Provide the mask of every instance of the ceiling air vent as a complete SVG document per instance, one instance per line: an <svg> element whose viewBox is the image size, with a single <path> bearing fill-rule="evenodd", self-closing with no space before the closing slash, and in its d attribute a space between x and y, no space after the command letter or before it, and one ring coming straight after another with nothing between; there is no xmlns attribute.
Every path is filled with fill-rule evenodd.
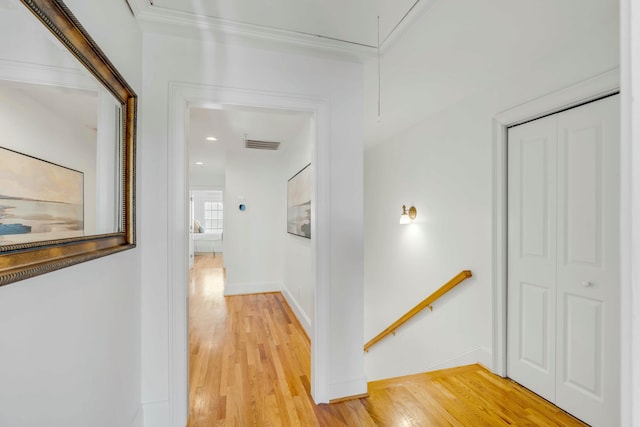
<svg viewBox="0 0 640 427"><path fill-rule="evenodd" d="M271 150L278 150L280 143L281 142L255 140L245 139L245 147L250 149Z"/></svg>

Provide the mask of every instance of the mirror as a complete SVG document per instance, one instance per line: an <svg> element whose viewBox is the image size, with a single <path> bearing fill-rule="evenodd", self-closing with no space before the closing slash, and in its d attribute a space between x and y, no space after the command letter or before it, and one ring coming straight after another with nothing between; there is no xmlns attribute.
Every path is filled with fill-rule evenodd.
<svg viewBox="0 0 640 427"><path fill-rule="evenodd" d="M0 0L0 142L0 286L68 266L135 247L135 153L136 95L61 0Z"/></svg>

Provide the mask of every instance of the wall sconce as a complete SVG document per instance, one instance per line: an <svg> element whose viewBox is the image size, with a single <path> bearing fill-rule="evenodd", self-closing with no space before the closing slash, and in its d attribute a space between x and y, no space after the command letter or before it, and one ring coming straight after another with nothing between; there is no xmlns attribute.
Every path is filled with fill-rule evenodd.
<svg viewBox="0 0 640 427"><path fill-rule="evenodd" d="M411 206L407 212L406 204L402 206L403 211L400 217L400 224L404 224L403 225L412 223L410 222L415 219L417 215L417 211L415 207Z"/></svg>

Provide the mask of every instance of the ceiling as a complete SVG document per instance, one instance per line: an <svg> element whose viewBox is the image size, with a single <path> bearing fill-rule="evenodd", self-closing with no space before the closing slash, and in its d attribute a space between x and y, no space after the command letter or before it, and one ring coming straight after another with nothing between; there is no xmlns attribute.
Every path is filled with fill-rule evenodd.
<svg viewBox="0 0 640 427"><path fill-rule="evenodd" d="M354 54L361 58L373 58L379 44L382 52L397 37L437 2L436 0L207 0L127 0L144 31L166 33L184 36L201 37L206 31L221 32L226 38L237 36L272 42L281 42L287 45L315 49L326 49L330 52ZM201 161L215 170L221 170L224 163L224 153L216 152L211 145L202 145L204 133L228 134L229 139L240 141L245 130L238 129L232 132L231 121L239 121L239 117L229 118L224 111L206 111L194 109L191 118L193 137L190 144L192 154L191 165L196 161ZM267 128L273 133L280 125L275 118L269 125L258 131L257 139L269 139ZM244 118L245 122L255 125L256 121ZM205 131L209 125L214 129Z"/></svg>
<svg viewBox="0 0 640 427"><path fill-rule="evenodd" d="M380 37L381 45L394 31L402 21L433 0L245 0L241 1L230 0L187 1L183 0L128 0L137 16L143 20L151 20L165 18L175 24L179 22L185 25L191 25L201 29L207 22L214 26L223 26L222 31L232 32L231 25L237 31L250 33L254 36L280 37L290 39L297 37L302 40L311 38L334 42L344 47L348 45L373 48L378 46L378 17L380 17Z"/></svg>
<svg viewBox="0 0 640 427"><path fill-rule="evenodd" d="M250 149L244 148L244 138L280 142L280 150L285 151L290 145L292 139L297 133L312 117L309 113L259 108L224 106L217 109L203 108L189 108L188 146L189 152L189 166L192 173L205 173L209 175L224 175L224 168L227 156L231 154L240 155ZM218 141L206 141L209 136L215 137ZM196 162L203 162L198 166Z"/></svg>
<svg viewBox="0 0 640 427"><path fill-rule="evenodd" d="M128 0L145 30L200 37L204 31L222 32L230 39L239 34L269 42L280 41L305 48L328 48L331 52L354 53L363 65L364 89L364 143L366 148L385 141L460 102L470 99L488 90L500 89L513 76L549 67L562 66L565 55L588 48L599 52L615 46L618 38L618 9L612 0L548 0L526 1L500 0L241 0ZM376 56L378 15L380 19L381 56ZM536 77L536 81L548 78L543 74ZM576 78L583 71L576 68Z"/></svg>
<svg viewBox="0 0 640 427"><path fill-rule="evenodd" d="M170 28L182 27L184 31L218 30L228 34L243 34L252 37L274 39L296 44L313 45L340 51L357 49L361 52L373 53L380 42L381 47L402 31L420 11L430 6L435 0L220 0L195 1L174 0L127 0L143 26L149 30L166 31ZM301 120L308 120L308 116L297 113L287 113L272 111L255 111L232 109L214 109L192 108L190 112L190 133L189 137L190 165L194 173L200 170L216 174L223 174L226 154L241 147L245 132L251 139L274 140L286 141L293 129L300 126ZM205 136L214 135L219 141L213 143L205 141Z"/></svg>

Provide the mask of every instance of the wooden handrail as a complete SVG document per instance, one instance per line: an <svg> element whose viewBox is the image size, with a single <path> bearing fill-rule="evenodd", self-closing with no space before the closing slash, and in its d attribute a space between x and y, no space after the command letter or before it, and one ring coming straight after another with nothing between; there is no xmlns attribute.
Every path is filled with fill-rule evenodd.
<svg viewBox="0 0 640 427"><path fill-rule="evenodd" d="M387 328L365 344L364 347L364 351L368 351L372 346L390 334L395 332L398 328L422 310L427 307L432 310L432 304L438 299L450 290L466 279L472 276L471 270L463 270L433 293L406 313Z"/></svg>

